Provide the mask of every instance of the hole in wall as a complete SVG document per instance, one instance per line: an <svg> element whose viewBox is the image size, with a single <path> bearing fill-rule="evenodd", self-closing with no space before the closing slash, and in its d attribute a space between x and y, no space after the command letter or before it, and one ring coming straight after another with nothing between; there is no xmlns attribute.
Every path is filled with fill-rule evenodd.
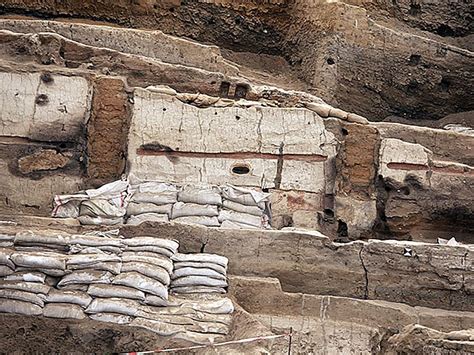
<svg viewBox="0 0 474 355"><path fill-rule="evenodd" d="M409 14L413 16L418 16L421 12L421 5L419 4L411 3L410 5Z"/></svg>
<svg viewBox="0 0 474 355"><path fill-rule="evenodd" d="M439 85L440 85L441 91L446 92L448 92L449 91L450 83L449 79L443 77Z"/></svg>
<svg viewBox="0 0 474 355"><path fill-rule="evenodd" d="M162 109L164 113L165 112L168 110L165 108Z"/></svg>
<svg viewBox="0 0 474 355"><path fill-rule="evenodd" d="M331 209L327 208L326 207L323 211L325 215L326 218L333 218L334 216L334 211Z"/></svg>
<svg viewBox="0 0 474 355"><path fill-rule="evenodd" d="M245 175L249 173L250 171L250 167L246 165L242 164L240 165L236 165L232 167L232 173L240 175Z"/></svg>
<svg viewBox="0 0 474 355"><path fill-rule="evenodd" d="M347 136L349 133L347 129L343 128L341 128L341 131L344 136Z"/></svg>
<svg viewBox="0 0 474 355"><path fill-rule="evenodd" d="M418 65L420 63L421 59L421 55L416 54L412 54L409 59L409 64L415 66L413 65Z"/></svg>
<svg viewBox="0 0 474 355"><path fill-rule="evenodd" d="M241 118L240 116L236 115L235 117L238 122Z"/></svg>
<svg viewBox="0 0 474 355"><path fill-rule="evenodd" d="M333 65L335 64L335 60L331 57L328 57L326 61L328 65Z"/></svg>
<svg viewBox="0 0 474 355"><path fill-rule="evenodd" d="M347 238L348 236L348 228L347 223L346 223L342 220L339 219L338 222L337 234L339 238Z"/></svg>
<svg viewBox="0 0 474 355"><path fill-rule="evenodd" d="M223 81L220 85L219 94L220 97L228 97L230 88L230 83L228 82Z"/></svg>
<svg viewBox="0 0 474 355"><path fill-rule="evenodd" d="M435 32L439 35L443 37L448 37L446 36L452 37L456 36L456 34L454 30L449 26L444 24L441 24L436 30Z"/></svg>
<svg viewBox="0 0 474 355"><path fill-rule="evenodd" d="M244 84L237 84L236 87L234 96L239 99L242 98L246 98L249 88L248 85Z"/></svg>

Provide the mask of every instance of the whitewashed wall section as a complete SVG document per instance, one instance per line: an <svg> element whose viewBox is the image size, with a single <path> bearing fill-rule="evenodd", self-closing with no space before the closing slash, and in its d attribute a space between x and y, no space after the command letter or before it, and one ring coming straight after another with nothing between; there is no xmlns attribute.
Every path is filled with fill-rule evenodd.
<svg viewBox="0 0 474 355"><path fill-rule="evenodd" d="M150 92L143 89L136 89L134 108L130 132L128 151L128 172L147 179L180 182L199 182L215 184L230 183L248 186L300 190L314 192L325 192L325 165L335 157L337 142L333 134L326 130L322 118L310 111L303 109L287 109L260 107L241 108L237 107L220 108L216 107L200 108L183 103L173 96ZM249 171L245 174L237 174L235 167L247 167Z"/></svg>
<svg viewBox="0 0 474 355"><path fill-rule="evenodd" d="M37 73L22 73L0 72L0 135L20 137L41 140L62 141L75 139L87 120L90 108L91 90L89 83L85 78L72 76L52 75Z"/></svg>

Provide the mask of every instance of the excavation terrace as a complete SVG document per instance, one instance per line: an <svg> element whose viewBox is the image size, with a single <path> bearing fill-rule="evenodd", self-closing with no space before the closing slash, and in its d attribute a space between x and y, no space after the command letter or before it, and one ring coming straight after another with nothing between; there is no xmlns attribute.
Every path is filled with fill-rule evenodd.
<svg viewBox="0 0 474 355"><path fill-rule="evenodd" d="M68 2L21 0L4 0L0 5L0 343L4 352L159 352L217 354L291 353L300 354L466 354L474 352L474 167L472 23L467 3L447 4L371 1L256 0Z"/></svg>

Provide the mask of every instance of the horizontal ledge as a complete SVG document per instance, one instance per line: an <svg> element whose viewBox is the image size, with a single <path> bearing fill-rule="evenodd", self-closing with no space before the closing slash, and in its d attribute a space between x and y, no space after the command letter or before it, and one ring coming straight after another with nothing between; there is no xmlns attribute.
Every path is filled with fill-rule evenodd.
<svg viewBox="0 0 474 355"><path fill-rule="evenodd" d="M386 164L388 168L396 170L413 171L429 171L442 174L455 175L474 176L474 171L469 167L443 166L434 166L430 167L427 165L422 164L400 163L392 163L394 162Z"/></svg>
<svg viewBox="0 0 474 355"><path fill-rule="evenodd" d="M315 154L280 154L263 153L249 152L234 152L217 153L195 152L171 151L137 148L137 155L148 156L162 156L177 157L200 158L237 159L257 159L288 160L310 162L323 162L327 160L327 156Z"/></svg>

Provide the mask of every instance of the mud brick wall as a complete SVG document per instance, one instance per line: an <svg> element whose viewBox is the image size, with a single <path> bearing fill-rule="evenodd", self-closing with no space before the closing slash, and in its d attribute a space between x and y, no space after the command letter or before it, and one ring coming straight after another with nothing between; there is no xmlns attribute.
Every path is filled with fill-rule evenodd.
<svg viewBox="0 0 474 355"><path fill-rule="evenodd" d="M119 179L125 170L126 156L127 138L129 126L130 103L123 79L101 76L94 79L94 85L91 117L87 127L88 140L87 153L88 153L87 172L88 178L94 181L94 184L102 184Z"/></svg>

